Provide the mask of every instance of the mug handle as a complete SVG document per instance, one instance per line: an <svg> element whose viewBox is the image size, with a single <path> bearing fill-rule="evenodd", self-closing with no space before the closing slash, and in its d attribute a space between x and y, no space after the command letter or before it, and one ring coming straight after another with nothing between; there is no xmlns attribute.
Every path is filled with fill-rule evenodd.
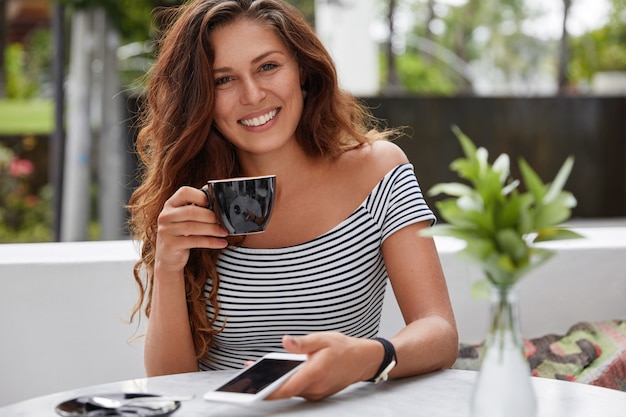
<svg viewBox="0 0 626 417"><path fill-rule="evenodd" d="M211 183L207 183L207 188L202 187L202 188L199 189L206 195L208 202L207 208L211 210L215 209L214 208L214 204L213 199L211 195L211 193L208 188L212 186L212 184Z"/></svg>

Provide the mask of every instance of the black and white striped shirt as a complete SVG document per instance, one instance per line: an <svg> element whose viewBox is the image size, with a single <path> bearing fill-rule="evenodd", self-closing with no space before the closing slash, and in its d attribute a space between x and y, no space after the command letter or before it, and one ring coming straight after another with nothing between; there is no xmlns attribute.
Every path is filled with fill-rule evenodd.
<svg viewBox="0 0 626 417"><path fill-rule="evenodd" d="M362 204L345 220L328 232L311 241L291 247L271 249L254 249L242 247L229 247L222 252L218 261L220 314L215 325L220 328L225 322L224 331L214 336L214 343L206 357L200 361L200 370L208 370L241 368L245 361L257 359L265 353L282 350L281 339L284 334L303 335L320 331L336 331L350 336L370 338L377 335L388 274L382 258L381 245L386 238L404 226L421 221L435 222L435 216L425 202L411 164L406 163L395 167L377 184ZM211 292L212 283L208 280L204 291ZM213 308L207 304L207 314L214 315Z"/></svg>

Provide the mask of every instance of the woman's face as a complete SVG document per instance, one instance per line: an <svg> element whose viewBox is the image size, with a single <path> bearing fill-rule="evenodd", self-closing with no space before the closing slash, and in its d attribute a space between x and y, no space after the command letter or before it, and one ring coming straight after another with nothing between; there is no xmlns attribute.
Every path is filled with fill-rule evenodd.
<svg viewBox="0 0 626 417"><path fill-rule="evenodd" d="M303 97L301 89L300 70L295 58L272 29L254 21L242 19L218 28L210 36L215 55L213 68L216 96L214 115L214 122L219 131L238 148L239 153L262 154L279 149L295 139L295 131L301 117L303 106Z"/></svg>

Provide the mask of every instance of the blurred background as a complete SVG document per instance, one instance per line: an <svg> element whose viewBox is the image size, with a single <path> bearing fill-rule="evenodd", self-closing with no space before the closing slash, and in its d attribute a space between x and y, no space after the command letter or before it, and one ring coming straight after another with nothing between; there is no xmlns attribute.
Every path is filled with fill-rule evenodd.
<svg viewBox="0 0 626 417"><path fill-rule="evenodd" d="M407 135L397 140L412 161L424 191L438 182L454 180L448 164L462 153L450 127L456 124L478 144L488 149L492 160L500 153L508 153L514 162L523 156L545 181L553 178L568 154L577 158L567 188L579 199L573 219L610 219L626 217L626 0L291 0L308 18L336 61L342 86L363 100L386 125L403 127ZM136 184L136 162L132 147L136 136L134 120L154 54L160 24L156 10L181 4L176 0L0 0L0 243L128 239L125 204Z"/></svg>

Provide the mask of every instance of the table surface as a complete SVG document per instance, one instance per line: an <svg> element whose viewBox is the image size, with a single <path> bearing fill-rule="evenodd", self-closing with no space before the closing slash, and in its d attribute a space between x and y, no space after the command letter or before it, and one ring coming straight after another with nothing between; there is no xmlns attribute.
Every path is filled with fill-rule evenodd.
<svg viewBox="0 0 626 417"><path fill-rule="evenodd" d="M0 417L14 417L23 416L34 417L58 416L54 410L57 404L79 396L122 392L179 395L196 394L193 400L183 402L181 408L172 415L176 417L222 417L305 416L379 417L394 416L469 417L469 402L472 386L477 374L472 371L444 370L425 375L384 382L379 384L357 383L332 397L313 403L298 399L275 401L264 401L250 405L235 405L205 401L202 397L206 391L220 385L233 371L201 372L131 380L87 387L35 398L0 408ZM538 417L556 417L560 416L575 417L626 417L626 392L577 383L541 378L532 378L538 401Z"/></svg>

